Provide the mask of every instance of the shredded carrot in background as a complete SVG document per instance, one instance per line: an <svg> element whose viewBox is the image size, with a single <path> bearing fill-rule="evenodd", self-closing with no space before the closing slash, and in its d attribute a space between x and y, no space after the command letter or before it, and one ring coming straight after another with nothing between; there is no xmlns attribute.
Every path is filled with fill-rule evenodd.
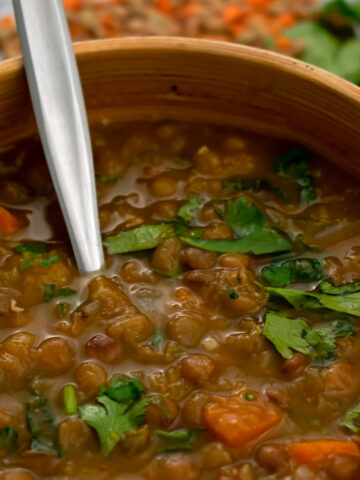
<svg viewBox="0 0 360 480"><path fill-rule="evenodd" d="M283 30L311 17L315 5L318 0L214 0L210 2L206 0L132 0L63 0L69 23L70 31L74 41L121 36L166 35L205 38L246 44L264 48L271 48L293 56L296 52L296 45L284 37ZM17 40L15 23L11 15L0 20L0 44L5 58L20 54L19 45Z"/></svg>

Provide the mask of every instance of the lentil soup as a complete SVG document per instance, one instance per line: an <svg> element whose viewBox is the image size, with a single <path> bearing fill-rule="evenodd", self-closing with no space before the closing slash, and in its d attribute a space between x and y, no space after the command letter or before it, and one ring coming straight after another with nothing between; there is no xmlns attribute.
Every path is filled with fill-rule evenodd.
<svg viewBox="0 0 360 480"><path fill-rule="evenodd" d="M360 190L356 180L300 146L228 128L171 122L94 126L92 130L100 219L107 259L104 272L86 276L77 272L57 201L38 140L32 138L0 152L0 308L1 330L0 357L0 480L62 479L95 480L137 479L240 480L351 480L360 478L360 370L360 338L357 318L360 314Z"/></svg>

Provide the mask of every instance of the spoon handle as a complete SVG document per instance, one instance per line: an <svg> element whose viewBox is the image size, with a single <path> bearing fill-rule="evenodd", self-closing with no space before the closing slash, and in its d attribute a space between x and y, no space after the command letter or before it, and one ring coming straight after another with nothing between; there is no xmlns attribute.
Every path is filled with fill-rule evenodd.
<svg viewBox="0 0 360 480"><path fill-rule="evenodd" d="M13 0L16 20L32 102L42 143L50 172L67 227L79 270L89 272L101 269L104 263L98 215L93 162L88 123L80 80L64 10L61 0Z"/></svg>

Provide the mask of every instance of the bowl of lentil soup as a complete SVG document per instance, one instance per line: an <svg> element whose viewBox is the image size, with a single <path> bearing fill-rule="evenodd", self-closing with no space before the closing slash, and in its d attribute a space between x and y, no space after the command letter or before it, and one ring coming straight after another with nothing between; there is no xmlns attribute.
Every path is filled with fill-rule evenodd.
<svg viewBox="0 0 360 480"><path fill-rule="evenodd" d="M359 419L360 374L357 367L360 354L360 292L358 147L360 98L357 88L332 75L292 59L249 48L195 40L161 39L125 39L75 45L92 131L100 219L107 259L104 271L84 277L77 270L37 136L21 62L18 58L0 65L0 251L1 257L0 280L0 480L66 479L129 480L141 479L238 480L353 480L360 478Z"/></svg>

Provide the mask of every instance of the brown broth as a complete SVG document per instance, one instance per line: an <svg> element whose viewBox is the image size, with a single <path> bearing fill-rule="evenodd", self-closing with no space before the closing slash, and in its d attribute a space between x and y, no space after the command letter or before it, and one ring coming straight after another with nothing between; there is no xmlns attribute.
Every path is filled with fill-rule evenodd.
<svg viewBox="0 0 360 480"><path fill-rule="evenodd" d="M357 367L360 356L357 319L350 322L355 334L337 338L331 357L314 363L305 355L295 352L291 360L285 360L262 334L266 308L274 308L317 327L328 327L335 321L349 321L340 313L307 309L294 310L290 305L268 303L263 288L257 284L264 265L292 258L311 258L322 262L324 277L336 285L360 280L360 192L358 181L313 153L309 169L318 197L309 203L299 201L298 183L273 171L275 158L293 148L293 144L229 128L167 122L124 125L95 125L92 129L100 218L104 238L142 225L174 221L178 210L189 198L197 197L202 205L194 225L204 230L205 238L234 238L234 234L214 208L243 196L256 205L271 224L293 237L300 234L307 247L278 255L236 255L232 259L223 254L190 253L190 246L176 239L169 240L169 254L160 248L107 257L104 272L85 276L77 273L60 211L37 139L28 140L3 152L0 157L0 204L18 218L22 226L17 233L0 238L0 313L1 329L0 360L0 429L13 426L19 435L16 451L10 454L0 445L2 480L57 479L131 480L136 479L273 480L347 480L360 478L360 456L333 452L319 465L305 465L288 455L287 446L297 442L316 439L358 442L358 438L340 424L347 411L356 404L360 393L360 374ZM141 430L135 430L136 442L127 432L108 457L102 455L95 431L83 423L78 415L66 415L63 400L63 386L73 384L80 404L95 404L98 387L121 375L140 380L146 397L157 395L170 411L170 419L153 403ZM246 403L275 410L282 420L239 446L219 437L203 417L205 406L234 397L243 405L246 393L255 397ZM31 447L31 437L25 417L25 405L36 396L44 397L53 413L63 452L61 457L40 452ZM171 431L188 427L200 430L192 436L193 447L188 451L155 453L163 442L154 432L156 428ZM45 243L46 253L30 256L30 267L21 266L28 257L12 248L31 242ZM43 301L43 284L76 289L76 295ZM224 182L235 177L247 182L266 179L252 190L236 191L224 187ZM89 347L88 340L99 334L111 337L112 348ZM290 288L314 291L319 280L294 283ZM172 262L180 264L180 271L171 277L158 272ZM64 344L46 349L42 342L59 337ZM154 331L161 328L166 332L159 345L154 345ZM41 267L40 260L59 255L55 264ZM61 318L55 309L65 302L70 311ZM81 371L84 361L95 365L95 371ZM33 335L15 339L9 336L21 332ZM288 202L272 186L287 191ZM232 288L239 289L232 301L229 297ZM275 449L273 454L262 449L266 444ZM284 461L270 463L276 456Z"/></svg>

